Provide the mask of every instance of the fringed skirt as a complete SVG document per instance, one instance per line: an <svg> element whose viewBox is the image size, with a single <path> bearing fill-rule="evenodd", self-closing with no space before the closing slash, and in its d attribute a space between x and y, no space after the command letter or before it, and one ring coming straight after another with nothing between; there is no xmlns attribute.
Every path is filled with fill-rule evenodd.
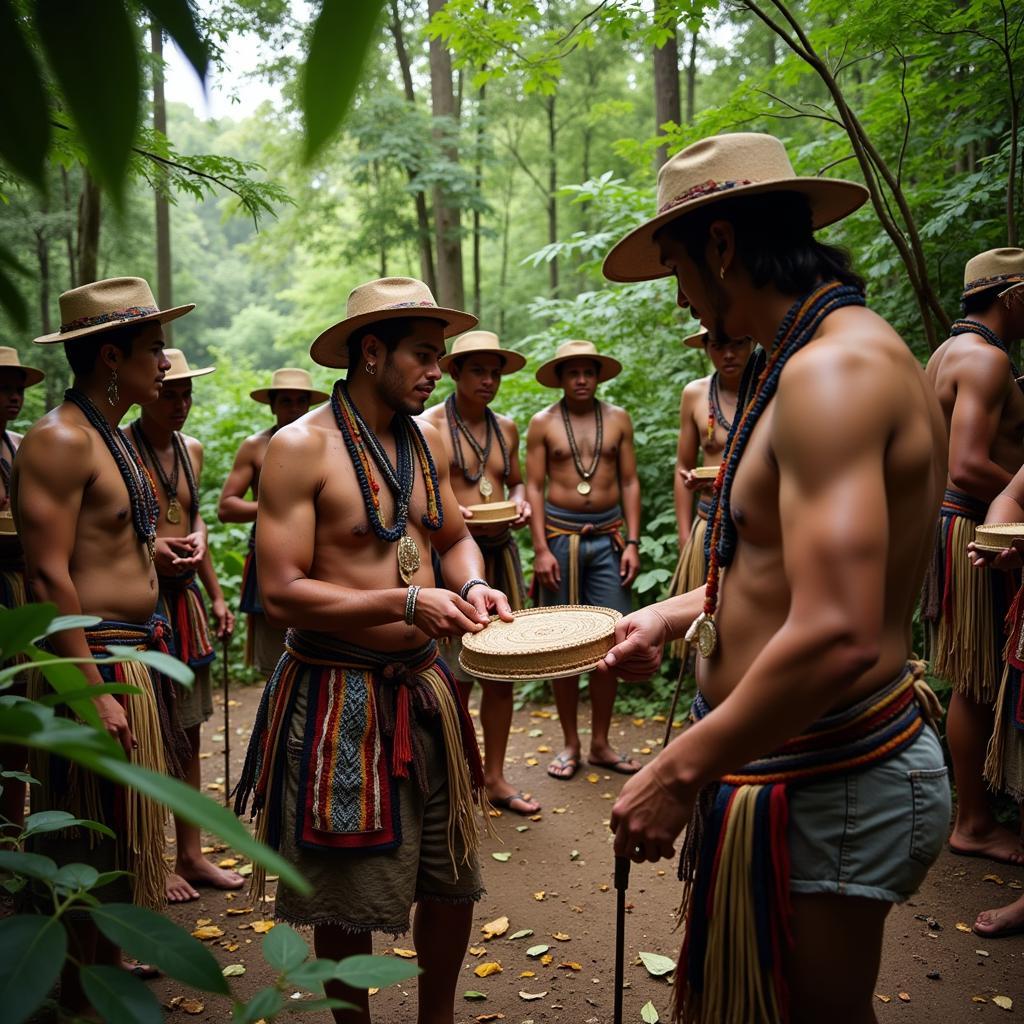
<svg viewBox="0 0 1024 1024"><path fill-rule="evenodd" d="M707 527L707 519L711 506L709 501L701 499L698 504L689 535L683 548L675 571L669 583L667 597L680 596L703 586L707 579L707 560L705 554L705 538ZM682 639L672 641L669 647L669 655L674 658L682 658L686 644Z"/></svg>
<svg viewBox="0 0 1024 1024"><path fill-rule="evenodd" d="M993 732L989 742L985 765L985 777L993 789L1007 793L1018 802L1024 801L1024 683L1024 587L1016 596L1007 619L1009 634L1005 650L1005 666L995 706Z"/></svg>

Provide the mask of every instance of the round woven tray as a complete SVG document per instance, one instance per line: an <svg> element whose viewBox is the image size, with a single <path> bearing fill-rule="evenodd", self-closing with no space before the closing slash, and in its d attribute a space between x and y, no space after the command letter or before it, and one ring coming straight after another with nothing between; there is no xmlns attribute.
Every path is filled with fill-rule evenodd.
<svg viewBox="0 0 1024 1024"><path fill-rule="evenodd" d="M617 611L597 606L573 605L530 609L514 612L514 620L507 623L493 617L487 628L476 634L464 634L460 663L465 672L480 678L499 680L530 680L559 678L592 670L613 645L615 624L622 614Z"/></svg>
<svg viewBox="0 0 1024 1024"><path fill-rule="evenodd" d="M695 479L707 481L712 481L716 479L719 471L719 466L701 466L693 469L692 474Z"/></svg>
<svg viewBox="0 0 1024 1024"><path fill-rule="evenodd" d="M14 535L17 533L12 512L8 509L0 510L0 535Z"/></svg>
<svg viewBox="0 0 1024 1024"><path fill-rule="evenodd" d="M470 505L466 507L473 513L472 519L468 520L469 525L502 523L511 522L517 518L516 501L500 501L488 503Z"/></svg>
<svg viewBox="0 0 1024 1024"><path fill-rule="evenodd" d="M1024 539L1024 523L992 523L977 527L975 541L976 547L989 551L999 551L1007 549L1015 539Z"/></svg>

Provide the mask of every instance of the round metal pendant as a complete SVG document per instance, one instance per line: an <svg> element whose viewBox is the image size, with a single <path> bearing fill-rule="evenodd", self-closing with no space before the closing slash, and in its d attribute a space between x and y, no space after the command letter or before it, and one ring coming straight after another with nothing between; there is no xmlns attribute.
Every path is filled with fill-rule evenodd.
<svg viewBox="0 0 1024 1024"><path fill-rule="evenodd" d="M166 520L170 523L176 525L182 521L182 508L176 497L172 498L168 505L166 513Z"/></svg>
<svg viewBox="0 0 1024 1024"><path fill-rule="evenodd" d="M397 556L399 571L403 582L408 585L422 564L419 550L414 540L407 534L403 534L398 543Z"/></svg>
<svg viewBox="0 0 1024 1024"><path fill-rule="evenodd" d="M707 616L699 624L697 630L697 644L701 656L708 660L716 650L718 641L717 630L713 618Z"/></svg>
<svg viewBox="0 0 1024 1024"><path fill-rule="evenodd" d="M494 490L492 483L486 477L482 477L479 482L479 491L485 500L489 500Z"/></svg>
<svg viewBox="0 0 1024 1024"><path fill-rule="evenodd" d="M579 494L584 495L590 494L592 489L588 480L582 480L577 484L576 488Z"/></svg>

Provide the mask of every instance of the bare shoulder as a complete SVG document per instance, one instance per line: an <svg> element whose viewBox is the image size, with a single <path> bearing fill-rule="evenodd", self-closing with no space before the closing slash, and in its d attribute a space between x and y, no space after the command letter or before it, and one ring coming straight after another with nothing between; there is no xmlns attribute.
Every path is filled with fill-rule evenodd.
<svg viewBox="0 0 1024 1024"><path fill-rule="evenodd" d="M185 445L190 454L196 457L202 457L204 449L202 443L196 438L190 435L182 434Z"/></svg>
<svg viewBox="0 0 1024 1024"><path fill-rule="evenodd" d="M601 404L604 417L607 422L617 425L625 429L630 429L632 426L632 421L627 409L602 400Z"/></svg>
<svg viewBox="0 0 1024 1024"><path fill-rule="evenodd" d="M424 410L424 412L413 418L420 425L429 424L439 428L445 421L445 407L443 402L439 403Z"/></svg>
<svg viewBox="0 0 1024 1024"><path fill-rule="evenodd" d="M77 409L73 410L60 406L46 414L27 431L21 442L17 464L21 473L42 471L46 474L68 480L81 480L90 478L95 470L95 455L94 442L97 436L94 430L86 423Z"/></svg>
<svg viewBox="0 0 1024 1024"><path fill-rule="evenodd" d="M427 444L433 450L438 450L443 449L443 434L439 429L437 424L418 417L416 421Z"/></svg>
<svg viewBox="0 0 1024 1024"><path fill-rule="evenodd" d="M560 403L556 402L540 410L532 416L529 425L529 429L531 432L535 430L541 431L546 430L549 425L553 422L558 414L559 404Z"/></svg>
<svg viewBox="0 0 1024 1024"><path fill-rule="evenodd" d="M15 449L18 448L24 436L13 431L8 431L7 435Z"/></svg>
<svg viewBox="0 0 1024 1024"><path fill-rule="evenodd" d="M517 425L512 417L502 414L495 414L496 419L500 427L505 431L511 433L518 433L518 429Z"/></svg>
<svg viewBox="0 0 1024 1024"><path fill-rule="evenodd" d="M682 402L692 402L702 399L707 393L710 382L710 376L696 378L685 385L682 391Z"/></svg>

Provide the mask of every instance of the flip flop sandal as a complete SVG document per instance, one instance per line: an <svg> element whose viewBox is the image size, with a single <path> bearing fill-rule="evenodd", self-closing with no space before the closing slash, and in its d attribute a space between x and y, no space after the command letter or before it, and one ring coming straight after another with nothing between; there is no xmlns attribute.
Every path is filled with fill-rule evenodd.
<svg viewBox="0 0 1024 1024"><path fill-rule="evenodd" d="M633 768L625 768L620 766L629 764L632 758L626 757L621 757L614 761L604 762L588 759L588 765L628 776L634 775L641 770L641 767Z"/></svg>
<svg viewBox="0 0 1024 1024"><path fill-rule="evenodd" d="M539 807L532 810L521 810L512 806L512 802L517 800L526 803L532 802L521 790L503 797L493 797L489 798L490 802L492 806L504 810L526 817L538 813Z"/></svg>
<svg viewBox="0 0 1024 1024"><path fill-rule="evenodd" d="M547 773L550 777L560 781L568 781L572 779L579 769L580 765L579 758L571 755L559 754L552 761L548 766ZM555 765L571 769L568 774L557 774L551 771Z"/></svg>

